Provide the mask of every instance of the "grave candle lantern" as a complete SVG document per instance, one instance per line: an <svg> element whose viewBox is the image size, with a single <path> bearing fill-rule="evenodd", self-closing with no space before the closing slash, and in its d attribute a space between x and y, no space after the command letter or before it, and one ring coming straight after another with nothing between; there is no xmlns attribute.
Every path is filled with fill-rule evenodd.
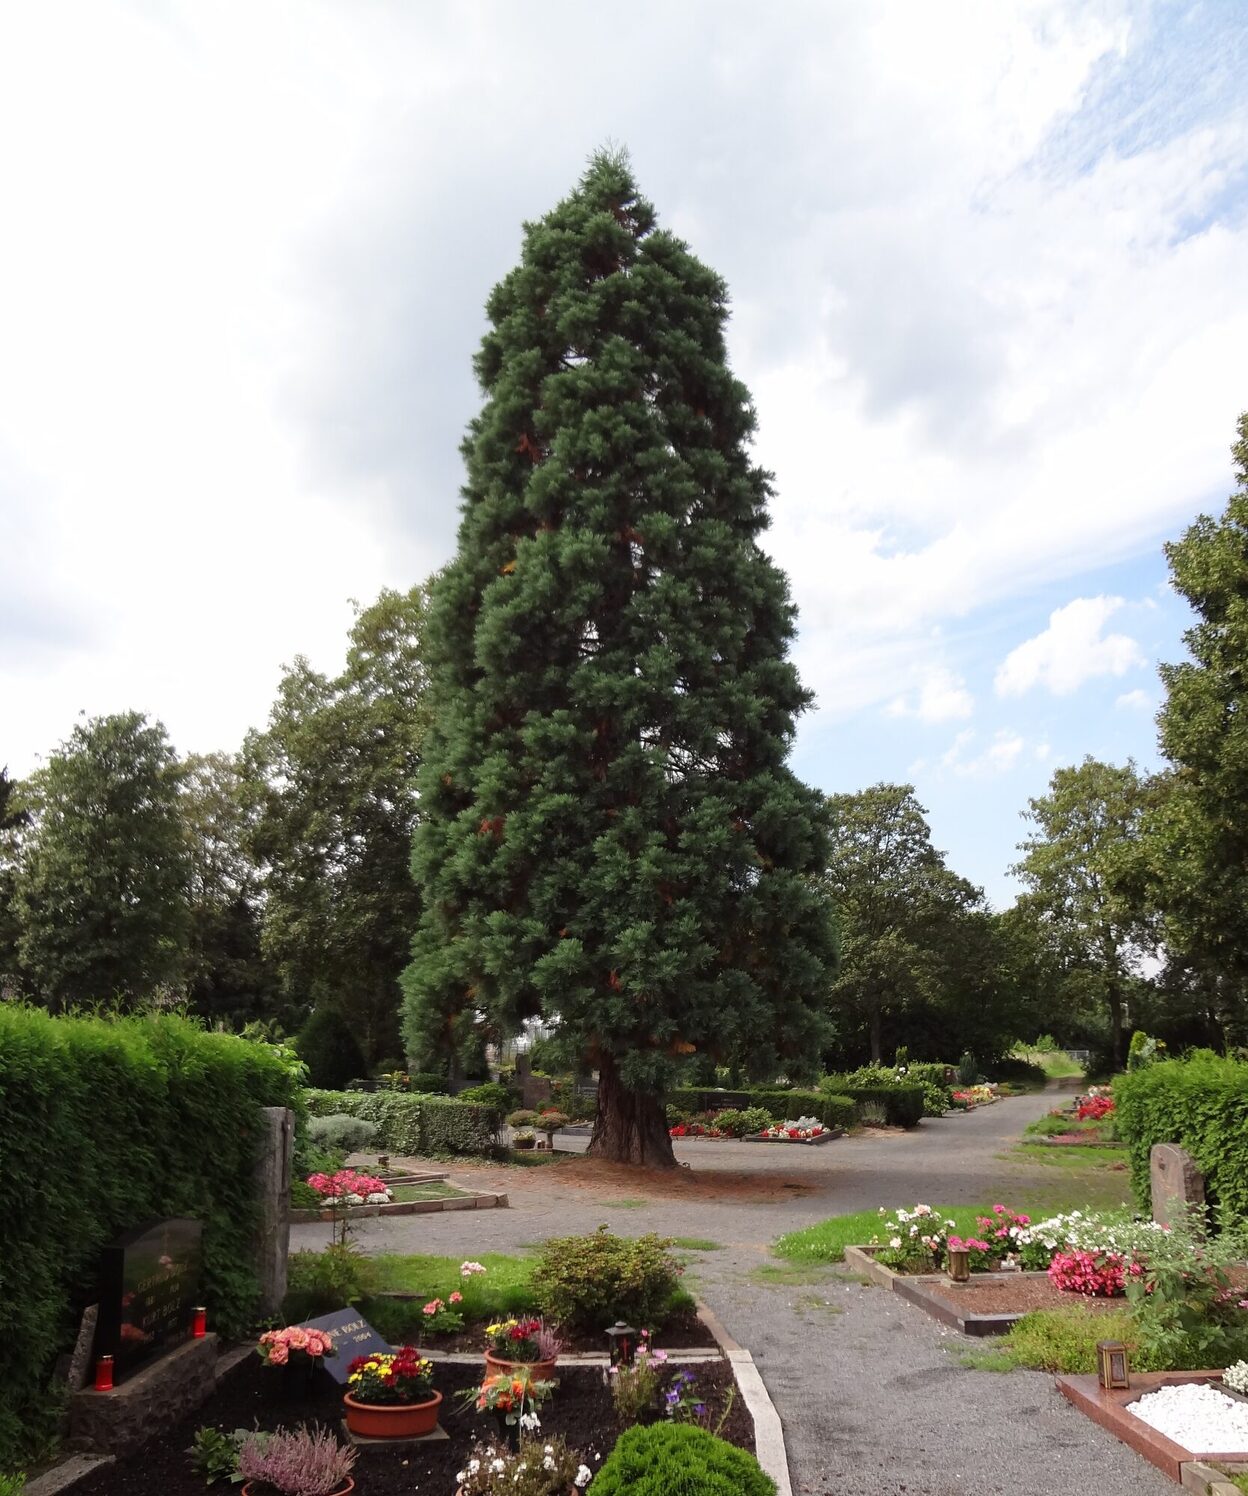
<svg viewBox="0 0 1248 1496"><path fill-rule="evenodd" d="M605 1331L609 1343L610 1361L612 1365L628 1365L632 1363L634 1351L634 1343L637 1334L636 1330L620 1321Z"/></svg>
<svg viewBox="0 0 1248 1496"><path fill-rule="evenodd" d="M193 1309L192 1322L192 1338L203 1338L206 1334L206 1307L198 1306Z"/></svg>
<svg viewBox="0 0 1248 1496"><path fill-rule="evenodd" d="M955 1283L965 1283L969 1281L970 1269L969 1261L970 1255L968 1248L954 1248L950 1247L947 1251L947 1272L951 1281Z"/></svg>
<svg viewBox="0 0 1248 1496"><path fill-rule="evenodd" d="M114 1385L114 1359L112 1355L102 1355L97 1359L95 1373L94 1390L99 1391L111 1390Z"/></svg>
<svg viewBox="0 0 1248 1496"><path fill-rule="evenodd" d="M1106 1341L1098 1341L1096 1347L1098 1370L1098 1378L1101 1388L1108 1390L1126 1389L1130 1387L1128 1356L1125 1344L1120 1341Z"/></svg>

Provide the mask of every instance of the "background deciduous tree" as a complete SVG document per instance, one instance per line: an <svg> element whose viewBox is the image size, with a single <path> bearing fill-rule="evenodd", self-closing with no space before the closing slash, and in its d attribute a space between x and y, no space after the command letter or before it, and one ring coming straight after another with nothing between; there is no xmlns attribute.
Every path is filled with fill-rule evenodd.
<svg viewBox="0 0 1248 1496"><path fill-rule="evenodd" d="M614 1159L672 1163L661 1098L683 1055L707 1051L767 1070L810 1063L819 1051L834 943L819 874L826 860L823 804L786 766L797 714L808 702L787 655L794 628L785 579L759 546L771 481L749 458L754 410L726 363L727 288L676 237L658 230L622 156L600 154L569 198L525 232L521 262L493 291L476 369L486 400L463 445L468 467L456 556L435 591L430 627L436 718L426 751L414 862L425 900L407 976L408 1033L415 1048L478 1013L510 1033L529 1015L551 1015L599 1073L599 1110L590 1150Z"/></svg>
<svg viewBox="0 0 1248 1496"><path fill-rule="evenodd" d="M1099 993L1108 1026L1109 1046L1119 1065L1125 1061L1124 1021L1131 1019L1129 1004L1138 986L1138 962L1145 911L1128 895L1124 873L1140 837L1147 790L1131 762L1119 767L1087 757L1080 766L1059 768L1051 777L1049 794L1030 800L1027 816L1038 829L1019 846L1025 857L1014 868L1026 888L1019 905L1039 922L1068 981L1081 976Z"/></svg>
<svg viewBox="0 0 1248 1496"><path fill-rule="evenodd" d="M186 837L179 805L181 771L162 725L133 712L96 718L77 727L22 788L32 815L16 876L15 908L20 926L18 951L26 983L36 997L56 1011L77 1003L110 1002L132 1005L152 997L160 988L180 983L185 973L189 921L187 899L189 872Z"/></svg>
<svg viewBox="0 0 1248 1496"><path fill-rule="evenodd" d="M400 1058L398 981L421 903L410 874L410 846L418 808L414 785L426 723L424 644L426 589L422 584L404 593L386 590L354 619L344 671L332 678L315 671L301 656L286 670L266 730L249 734L242 753L249 850L262 874L262 950L274 969L285 1005L301 1019L318 1003L331 1003L349 1020L369 1061Z"/></svg>

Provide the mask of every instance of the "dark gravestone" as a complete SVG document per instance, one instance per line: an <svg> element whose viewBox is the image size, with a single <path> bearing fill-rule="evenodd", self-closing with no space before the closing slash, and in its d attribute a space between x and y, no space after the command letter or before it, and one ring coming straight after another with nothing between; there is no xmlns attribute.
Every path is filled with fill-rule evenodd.
<svg viewBox="0 0 1248 1496"><path fill-rule="evenodd" d="M355 1309L346 1309L300 1323L304 1329L315 1328L327 1333L333 1341L335 1355L325 1358L323 1365L335 1382L343 1386L347 1381L351 1362L357 1357L374 1353L391 1354L392 1348Z"/></svg>
<svg viewBox="0 0 1248 1496"><path fill-rule="evenodd" d="M103 1248L101 1254L99 1311L94 1355L113 1354L115 1378L118 1382L144 1362L184 1342L190 1334L193 1310L199 1304L202 1257L202 1223L190 1219L168 1218L127 1233Z"/></svg>

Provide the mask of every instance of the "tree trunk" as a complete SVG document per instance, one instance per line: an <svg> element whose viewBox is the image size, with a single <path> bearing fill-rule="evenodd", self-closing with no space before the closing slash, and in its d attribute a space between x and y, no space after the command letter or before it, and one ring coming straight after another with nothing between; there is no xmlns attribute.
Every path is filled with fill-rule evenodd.
<svg viewBox="0 0 1248 1496"><path fill-rule="evenodd" d="M1125 1064L1125 1052L1123 1031L1122 1004L1119 983L1111 977L1106 983L1106 999L1110 1024L1110 1032L1111 1048L1116 1067L1121 1069Z"/></svg>
<svg viewBox="0 0 1248 1496"><path fill-rule="evenodd" d="M870 1051L871 1063L878 1066L881 1062L882 1054L882 1013L881 1008L878 1004L873 1007L870 1018Z"/></svg>
<svg viewBox="0 0 1248 1496"><path fill-rule="evenodd" d="M604 1052L599 1063L598 1108L588 1154L610 1161L657 1167L675 1167L675 1160L662 1101L654 1095L630 1090L621 1083L614 1057Z"/></svg>

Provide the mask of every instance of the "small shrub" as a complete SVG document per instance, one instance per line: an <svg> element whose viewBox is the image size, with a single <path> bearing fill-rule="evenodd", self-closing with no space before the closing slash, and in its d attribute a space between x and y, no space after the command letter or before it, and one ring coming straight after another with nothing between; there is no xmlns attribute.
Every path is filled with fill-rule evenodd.
<svg viewBox="0 0 1248 1496"><path fill-rule="evenodd" d="M446 1078L435 1072L411 1072L409 1076L409 1090L414 1093L431 1094L446 1094L448 1090L448 1084Z"/></svg>
<svg viewBox="0 0 1248 1496"><path fill-rule="evenodd" d="M565 1114L553 1109L538 1112L534 1124L538 1130L546 1133L549 1140L553 1133L568 1125L570 1119Z"/></svg>
<svg viewBox="0 0 1248 1496"><path fill-rule="evenodd" d="M865 1126L887 1126L888 1118L887 1109L883 1103L875 1100L866 1100L858 1104L859 1121Z"/></svg>
<svg viewBox="0 0 1248 1496"><path fill-rule="evenodd" d="M536 1117L536 1113L530 1109L521 1109L509 1113L506 1118L507 1124L514 1128L528 1127L532 1125Z"/></svg>
<svg viewBox="0 0 1248 1496"><path fill-rule="evenodd" d="M309 1140L313 1146L341 1151L344 1155L374 1147L378 1130L375 1124L344 1113L309 1118L307 1125Z"/></svg>
<svg viewBox="0 0 1248 1496"><path fill-rule="evenodd" d="M978 1079L979 1074L977 1062L973 1053L966 1051L960 1058L957 1068L958 1080L962 1086L969 1086L975 1084Z"/></svg>
<svg viewBox="0 0 1248 1496"><path fill-rule="evenodd" d="M295 1209L318 1209L321 1204L321 1196L302 1179L294 1178L291 1183L290 1196L291 1207Z"/></svg>
<svg viewBox="0 0 1248 1496"><path fill-rule="evenodd" d="M26 1478L24 1473L4 1474L0 1473L0 1496L21 1496L26 1487Z"/></svg>
<svg viewBox="0 0 1248 1496"><path fill-rule="evenodd" d="M1128 1347L1132 1368L1142 1370L1157 1369L1139 1350L1133 1319L1127 1310L1102 1312L1072 1306L1063 1309L1035 1311L1021 1318L1008 1333L1003 1345L1013 1365L1058 1374L1087 1374L1096 1371L1096 1342L1103 1339L1120 1339Z"/></svg>
<svg viewBox="0 0 1248 1496"><path fill-rule="evenodd" d="M610 1366L608 1376L613 1405L618 1416L626 1423L636 1423L648 1414L657 1411L661 1384L662 1371L667 1359L665 1351L652 1349L645 1331L643 1341L638 1345L632 1363Z"/></svg>
<svg viewBox="0 0 1248 1496"><path fill-rule="evenodd" d="M567 1330L600 1330L620 1319L643 1329L661 1322L683 1270L667 1250L672 1243L651 1233L632 1240L615 1236L603 1225L592 1235L550 1239L544 1244L531 1283L541 1310Z"/></svg>
<svg viewBox="0 0 1248 1496"><path fill-rule="evenodd" d="M762 1469L755 1457L698 1427L685 1424L660 1424L647 1427L635 1427L624 1432L590 1486L595 1496L689 1496L775 1496L776 1485Z"/></svg>
<svg viewBox="0 0 1248 1496"><path fill-rule="evenodd" d="M283 1303L283 1313L288 1323L297 1323L356 1303L365 1292L369 1282L369 1263L362 1253L349 1244L333 1243L323 1252L295 1252L288 1257L287 1293Z"/></svg>
<svg viewBox="0 0 1248 1496"><path fill-rule="evenodd" d="M761 1107L752 1107L745 1110L729 1110L716 1114L715 1124L719 1130L735 1138L739 1138L758 1133L772 1125L774 1118L768 1109Z"/></svg>

